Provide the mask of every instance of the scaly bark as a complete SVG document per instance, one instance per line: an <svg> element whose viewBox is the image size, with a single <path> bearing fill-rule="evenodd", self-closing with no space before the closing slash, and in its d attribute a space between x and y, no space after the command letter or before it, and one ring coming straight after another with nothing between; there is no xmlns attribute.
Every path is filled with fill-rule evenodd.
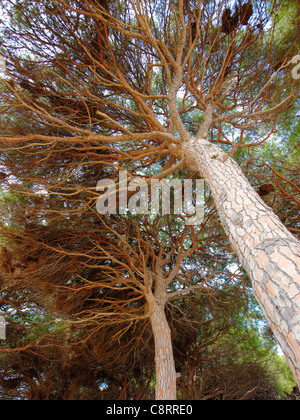
<svg viewBox="0 0 300 420"><path fill-rule="evenodd" d="M176 400L176 374L171 336L171 331L166 316L164 308L165 304L164 302L157 302L152 293L147 296L149 307L150 318L155 344L155 364L156 376L155 399L158 400Z"/></svg>
<svg viewBox="0 0 300 420"><path fill-rule="evenodd" d="M187 167L198 170L210 187L221 220L231 244L251 279L256 297L286 357L298 385L300 387L300 243L285 227L279 219L254 190L235 161L227 156L221 148L203 139L191 139L183 145L183 153Z"/></svg>

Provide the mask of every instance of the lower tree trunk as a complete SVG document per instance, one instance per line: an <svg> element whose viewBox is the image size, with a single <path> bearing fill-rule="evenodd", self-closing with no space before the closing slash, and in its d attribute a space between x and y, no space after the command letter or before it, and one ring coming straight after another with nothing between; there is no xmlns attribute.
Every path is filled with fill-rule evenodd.
<svg viewBox="0 0 300 420"><path fill-rule="evenodd" d="M286 357L298 385L300 387L300 243L285 227L271 209L264 202L251 186L236 162L225 154L221 148L203 139L191 139L184 147L184 154L187 166L191 169L199 171L210 187L221 221L233 248L251 279L256 297Z"/></svg>
<svg viewBox="0 0 300 420"><path fill-rule="evenodd" d="M164 305L157 303L153 295L148 300L150 312L150 318L155 344L155 361L156 379L155 396L156 400L176 400L176 374L170 328L165 314Z"/></svg>

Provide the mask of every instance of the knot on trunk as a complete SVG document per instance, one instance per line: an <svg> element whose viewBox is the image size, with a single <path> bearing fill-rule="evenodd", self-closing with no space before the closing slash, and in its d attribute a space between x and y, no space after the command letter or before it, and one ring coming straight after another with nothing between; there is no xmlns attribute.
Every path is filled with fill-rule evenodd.
<svg viewBox="0 0 300 420"><path fill-rule="evenodd" d="M190 171L196 172L200 169L198 169L198 164L195 153L196 151L193 143L198 141L194 139L191 139L190 141L183 143L182 148L182 155L184 162L184 166Z"/></svg>
<svg viewBox="0 0 300 420"><path fill-rule="evenodd" d="M182 143L181 146L176 146L172 144L170 148L171 153L176 159L184 161L183 162L184 167L190 171L197 172L198 170L197 161L195 155L195 150L193 146L193 142L197 140L193 139L192 139L187 142Z"/></svg>

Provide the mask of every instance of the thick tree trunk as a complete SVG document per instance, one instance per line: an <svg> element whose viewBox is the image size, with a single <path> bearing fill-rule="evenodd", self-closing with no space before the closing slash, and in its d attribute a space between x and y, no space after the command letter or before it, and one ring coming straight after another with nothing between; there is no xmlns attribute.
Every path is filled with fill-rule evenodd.
<svg viewBox="0 0 300 420"><path fill-rule="evenodd" d="M220 147L214 145L203 139L192 139L183 146L186 165L194 170L198 170L209 186L224 228L235 251L251 279L257 299L286 357L298 385L300 387L300 243L284 226L279 219L254 190L235 161L227 156Z"/></svg>
<svg viewBox="0 0 300 420"><path fill-rule="evenodd" d="M155 344L155 358L156 380L155 396L156 400L176 400L176 374L170 328L165 313L164 304L158 304L153 295L148 299L150 314L150 318Z"/></svg>

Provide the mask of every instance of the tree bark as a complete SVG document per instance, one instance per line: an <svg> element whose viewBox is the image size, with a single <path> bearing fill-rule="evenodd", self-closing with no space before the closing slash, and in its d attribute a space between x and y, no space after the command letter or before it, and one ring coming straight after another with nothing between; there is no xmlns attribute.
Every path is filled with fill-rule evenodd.
<svg viewBox="0 0 300 420"><path fill-rule="evenodd" d="M149 305L150 318L155 344L155 364L156 376L155 399L158 400L177 400L176 391L176 374L171 335L171 331L166 317L164 308L165 304L163 303L158 303L152 294L147 298Z"/></svg>
<svg viewBox="0 0 300 420"><path fill-rule="evenodd" d="M221 148L203 139L191 139L183 146L183 153L187 167L194 170L198 170L209 186L215 202L221 221L233 248L251 279L256 297L287 359L298 386L300 386L300 243L285 227L273 212L253 189L236 162L225 154Z"/></svg>

